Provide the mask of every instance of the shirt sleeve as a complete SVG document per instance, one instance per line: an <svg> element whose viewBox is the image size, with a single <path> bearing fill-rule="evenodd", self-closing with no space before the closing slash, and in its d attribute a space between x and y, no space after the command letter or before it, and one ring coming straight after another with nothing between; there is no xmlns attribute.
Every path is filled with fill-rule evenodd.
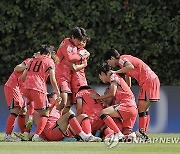
<svg viewBox="0 0 180 154"><path fill-rule="evenodd" d="M58 52L62 52L63 56L65 57L68 62L76 62L81 60L82 58L82 56L80 54L76 53L74 53L74 50L77 50L77 48L74 48L69 45L62 45L64 46L60 46L58 50Z"/></svg>

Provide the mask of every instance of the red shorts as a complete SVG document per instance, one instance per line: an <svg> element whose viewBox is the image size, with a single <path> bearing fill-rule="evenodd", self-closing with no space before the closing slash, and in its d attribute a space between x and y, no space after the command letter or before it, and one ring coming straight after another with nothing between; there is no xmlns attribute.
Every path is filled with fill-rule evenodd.
<svg viewBox="0 0 180 154"><path fill-rule="evenodd" d="M103 127L104 123L104 121L99 118L100 119L96 120L90 119L91 127L92 133L94 133L98 130L99 130Z"/></svg>
<svg viewBox="0 0 180 154"><path fill-rule="evenodd" d="M139 95L139 100L152 101L158 101L160 98L160 82L158 78L155 78L155 79L143 84L141 87Z"/></svg>
<svg viewBox="0 0 180 154"><path fill-rule="evenodd" d="M71 90L71 85L69 81L65 80L62 80L62 79L58 81L58 83L60 87L61 92L68 93L72 93Z"/></svg>
<svg viewBox="0 0 180 154"><path fill-rule="evenodd" d="M56 126L56 122L52 121L54 122L49 122L51 121L47 122L46 126L43 132L48 140L51 141L58 141L64 138L65 136L61 131L59 128L55 128Z"/></svg>
<svg viewBox="0 0 180 154"><path fill-rule="evenodd" d="M4 88L4 92L7 105L9 109L13 109L16 105L16 107L21 107L19 108L25 107L25 103L21 92L20 91L19 87L12 88L5 85Z"/></svg>
<svg viewBox="0 0 180 154"><path fill-rule="evenodd" d="M138 112L137 108L134 106L129 107L131 106L124 106L117 104L119 105L115 105L113 106L116 111L118 111L121 117L120 118L122 122L122 128L131 128L131 130L134 126Z"/></svg>
<svg viewBox="0 0 180 154"><path fill-rule="evenodd" d="M49 104L47 97L47 94L45 94L41 92L34 90L28 89L24 89L24 96L29 100L27 101L32 102L33 100L34 104L34 108L37 110L42 110L48 108L50 106L50 102Z"/></svg>

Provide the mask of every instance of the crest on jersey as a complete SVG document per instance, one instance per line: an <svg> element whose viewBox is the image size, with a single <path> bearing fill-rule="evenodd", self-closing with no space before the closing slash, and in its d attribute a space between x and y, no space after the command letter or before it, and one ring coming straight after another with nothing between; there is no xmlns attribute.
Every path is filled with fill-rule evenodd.
<svg viewBox="0 0 180 154"><path fill-rule="evenodd" d="M67 49L68 52L72 52L73 48L70 46L68 46Z"/></svg>

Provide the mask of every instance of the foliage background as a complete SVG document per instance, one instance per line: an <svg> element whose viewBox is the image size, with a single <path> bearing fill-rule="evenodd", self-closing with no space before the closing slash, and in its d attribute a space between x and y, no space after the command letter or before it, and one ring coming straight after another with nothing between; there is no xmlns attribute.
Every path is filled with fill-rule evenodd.
<svg viewBox="0 0 180 154"><path fill-rule="evenodd" d="M1 0L0 5L0 83L5 83L7 79L12 72L15 65L19 63L24 59L31 56L38 48L43 43L48 42L58 47L60 41L66 37L69 37L71 29L75 26L80 26L85 28L92 39L91 44L86 48L90 51L91 55L86 72L87 77L90 84L100 83L95 72L98 65L102 64L103 53L109 48L114 47L122 54L130 54L138 57L145 61L158 75L163 85L180 85L180 46L179 32L180 18L180 1L176 0L108 0L68 0L64 1L60 0Z"/></svg>

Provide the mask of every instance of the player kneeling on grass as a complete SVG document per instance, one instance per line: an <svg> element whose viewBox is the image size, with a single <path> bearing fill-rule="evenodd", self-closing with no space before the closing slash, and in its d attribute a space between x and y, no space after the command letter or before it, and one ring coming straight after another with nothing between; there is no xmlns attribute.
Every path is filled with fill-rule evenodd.
<svg viewBox="0 0 180 154"><path fill-rule="evenodd" d="M45 127L43 131L40 136L40 141L46 140L47 141L57 141L61 140L66 137L68 137L68 133L69 124L72 130L73 128L73 132L82 138L83 141L101 141L101 139L93 136L90 134L85 134L83 130L76 118L74 114L71 110L65 114L61 116L61 112L57 109L60 108L61 108L61 101L56 101L57 95L54 93L48 95L50 104L51 104L50 111L50 113ZM36 126L39 122L40 116L38 112L36 110L34 113L34 122ZM18 136L23 140L27 140L27 137L24 136L24 134L20 134L16 136ZM28 141L29 139L31 137L28 137ZM83 118L78 118L81 119Z"/></svg>
<svg viewBox="0 0 180 154"><path fill-rule="evenodd" d="M135 102L135 98L130 88L126 83L123 78L115 74L110 73L110 69L112 69L107 64L103 64L99 69L98 74L99 72L99 77L103 83L110 83L110 89L108 93L101 96L94 95L90 94L91 97L95 99L106 99L112 97L116 99L117 104L106 108L102 110L100 117L105 123L106 125L114 131L115 135L114 141L115 140L123 139L124 135L129 135L131 132L135 122L137 114L137 107ZM118 128L118 127L112 118L113 117L119 118L121 122L121 128Z"/></svg>

